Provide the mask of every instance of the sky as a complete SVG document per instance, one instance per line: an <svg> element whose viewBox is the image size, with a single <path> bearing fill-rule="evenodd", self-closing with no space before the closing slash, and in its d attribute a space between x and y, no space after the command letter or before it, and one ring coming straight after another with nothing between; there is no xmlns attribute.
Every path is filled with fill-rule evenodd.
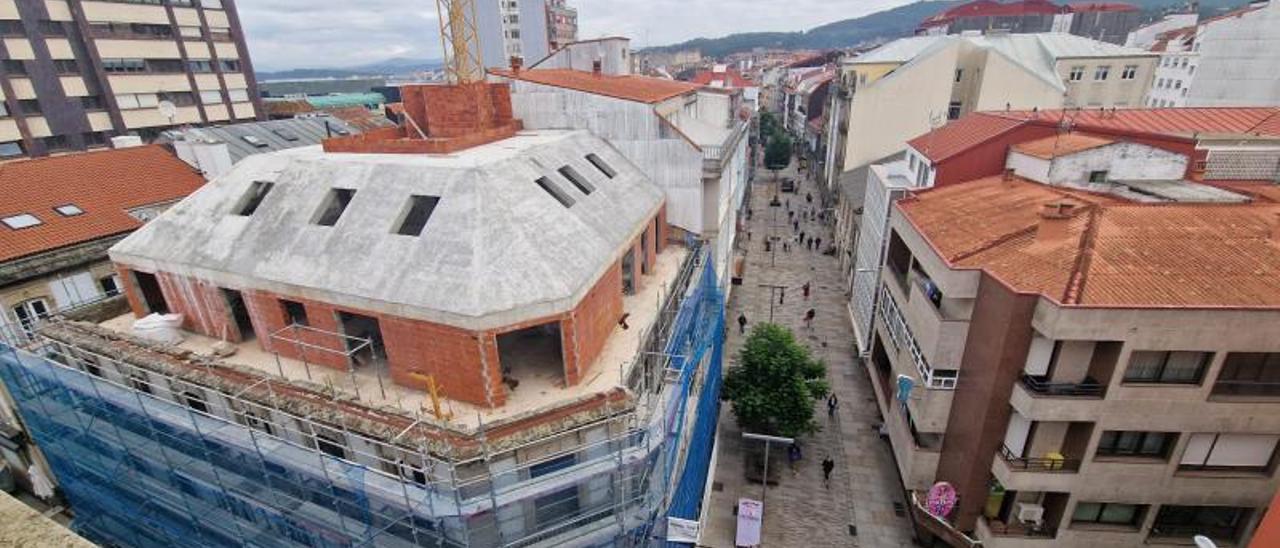
<svg viewBox="0 0 1280 548"><path fill-rule="evenodd" d="M398 57L424 59L441 57L435 0L236 0L256 70L355 66ZM619 35L630 37L634 48L670 44L697 37L715 37L737 32L802 30L833 21L860 16L903 4L909 0L568 0L579 12L579 38Z"/></svg>

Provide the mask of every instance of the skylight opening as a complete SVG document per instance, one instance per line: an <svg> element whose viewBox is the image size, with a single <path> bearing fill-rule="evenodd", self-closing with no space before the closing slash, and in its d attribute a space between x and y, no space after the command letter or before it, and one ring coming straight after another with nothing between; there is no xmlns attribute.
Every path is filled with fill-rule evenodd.
<svg viewBox="0 0 1280 548"><path fill-rule="evenodd" d="M409 236L420 236L438 203L440 198L435 196L411 195L396 231L397 234Z"/></svg>
<svg viewBox="0 0 1280 548"><path fill-rule="evenodd" d="M42 225L42 221L34 215L26 213L0 218L1 222L10 228L16 230Z"/></svg>
<svg viewBox="0 0 1280 548"><path fill-rule="evenodd" d="M53 208L57 213L65 217L71 217L84 214L84 211L79 207L74 204L66 204Z"/></svg>
<svg viewBox="0 0 1280 548"><path fill-rule="evenodd" d="M236 215L243 216L251 216L261 204L274 185L272 182L254 181L234 211Z"/></svg>
<svg viewBox="0 0 1280 548"><path fill-rule="evenodd" d="M565 165L558 169L559 173L585 195L590 195L596 188L584 177L580 174L571 166Z"/></svg>
<svg viewBox="0 0 1280 548"><path fill-rule="evenodd" d="M340 218L353 198L356 191L352 189L336 188L332 188L328 193L318 212L315 222L315 224L323 226L334 226Z"/></svg>
<svg viewBox="0 0 1280 548"><path fill-rule="evenodd" d="M246 135L241 137L244 141L255 147L260 148L264 148L269 147L269 143L255 136L250 135Z"/></svg>
<svg viewBox="0 0 1280 548"><path fill-rule="evenodd" d="M537 185L559 202L566 208L570 207L574 204L574 200L569 196L558 186L545 177L539 177L534 181Z"/></svg>
<svg viewBox="0 0 1280 548"><path fill-rule="evenodd" d="M291 142L298 141L299 139L298 135L288 130L284 129L274 129L273 133L285 140Z"/></svg>
<svg viewBox="0 0 1280 548"><path fill-rule="evenodd" d="M594 153L589 153L585 158L597 169L609 179L613 179L618 173L606 162Z"/></svg>

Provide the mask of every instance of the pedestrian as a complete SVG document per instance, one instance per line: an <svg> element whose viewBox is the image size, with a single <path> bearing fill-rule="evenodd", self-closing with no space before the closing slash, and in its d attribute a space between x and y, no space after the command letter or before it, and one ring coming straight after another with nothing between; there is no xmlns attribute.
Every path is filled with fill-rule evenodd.
<svg viewBox="0 0 1280 548"><path fill-rule="evenodd" d="M838 399L833 391L829 396L827 400L827 408L828 406L829 417L834 417L839 404Z"/></svg>
<svg viewBox="0 0 1280 548"><path fill-rule="evenodd" d="M803 296L806 301L809 299L810 291L811 287L810 282L806 282L802 287Z"/></svg>
<svg viewBox="0 0 1280 548"><path fill-rule="evenodd" d="M750 208L748 208L747 211L747 219L750 220L752 219L753 215L753 210Z"/></svg>
<svg viewBox="0 0 1280 548"><path fill-rule="evenodd" d="M785 253L789 253L790 249L789 243L784 241L782 245L783 245L784 254Z"/></svg>
<svg viewBox="0 0 1280 548"><path fill-rule="evenodd" d="M788 219L790 220L794 218L794 212L792 211L788 211Z"/></svg>
<svg viewBox="0 0 1280 548"><path fill-rule="evenodd" d="M752 237L752 234L750 230L746 231L747 241L751 241Z"/></svg>
<svg viewBox="0 0 1280 548"><path fill-rule="evenodd" d="M737 319L738 324L740 328L740 335L745 333L745 328L748 323L745 313L740 313Z"/></svg>
<svg viewBox="0 0 1280 548"><path fill-rule="evenodd" d="M811 235L806 242L807 249L812 250L814 247L814 239Z"/></svg>
<svg viewBox="0 0 1280 548"><path fill-rule="evenodd" d="M799 221L793 221L793 230L799 231Z"/></svg>
<svg viewBox="0 0 1280 548"><path fill-rule="evenodd" d="M806 202L811 204L812 202L812 194L810 193L806 193Z"/></svg>
<svg viewBox="0 0 1280 548"><path fill-rule="evenodd" d="M820 237L817 237L815 241L815 248L820 249L821 249L821 241L822 241Z"/></svg>
<svg viewBox="0 0 1280 548"><path fill-rule="evenodd" d="M802 459L802 453L798 444L793 441L788 448L788 458L793 474L798 474L797 466L799 461Z"/></svg>
<svg viewBox="0 0 1280 548"><path fill-rule="evenodd" d="M786 198L785 201L785 206L788 211L790 211L790 205L789 198Z"/></svg>
<svg viewBox="0 0 1280 548"><path fill-rule="evenodd" d="M804 231L800 231L799 234L799 242L802 244L805 238L805 233Z"/></svg>
<svg viewBox="0 0 1280 548"><path fill-rule="evenodd" d="M833 460L830 456L826 456L822 462L822 467L824 478L824 485L828 490L830 487L830 478L835 465Z"/></svg>
<svg viewBox="0 0 1280 548"><path fill-rule="evenodd" d="M811 308L806 312L804 319L807 328L812 330L812 323L814 319L816 313L815 309Z"/></svg>

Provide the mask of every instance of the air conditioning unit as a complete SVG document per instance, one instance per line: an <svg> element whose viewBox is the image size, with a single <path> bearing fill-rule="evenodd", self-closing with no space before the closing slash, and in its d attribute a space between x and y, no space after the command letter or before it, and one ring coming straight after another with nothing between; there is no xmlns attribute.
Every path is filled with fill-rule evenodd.
<svg viewBox="0 0 1280 548"><path fill-rule="evenodd" d="M1023 523L1029 523L1038 525L1042 522L1044 510L1043 506L1039 504L1025 503L1017 503L1017 519Z"/></svg>

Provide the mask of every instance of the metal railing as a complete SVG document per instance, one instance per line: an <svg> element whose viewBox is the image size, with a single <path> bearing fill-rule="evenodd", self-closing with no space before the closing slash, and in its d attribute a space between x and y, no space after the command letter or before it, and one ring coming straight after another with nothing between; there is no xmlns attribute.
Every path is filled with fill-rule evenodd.
<svg viewBox="0 0 1280 548"><path fill-rule="evenodd" d="M1024 374L1021 379L1024 386L1030 391L1039 395L1075 397L1089 397L1098 398L1104 395L1105 387L1101 384L1088 378L1078 383L1051 382L1039 376Z"/></svg>
<svg viewBox="0 0 1280 548"><path fill-rule="evenodd" d="M1280 397L1280 382L1276 382L1241 380L1218 380L1214 385L1211 395L1270 397Z"/></svg>
<svg viewBox="0 0 1280 548"><path fill-rule="evenodd" d="M986 523L993 535L1004 536L1014 536L1040 538L1056 538L1056 528L1042 525L1031 525L1020 523L1011 524L996 520L991 519L987 519Z"/></svg>
<svg viewBox="0 0 1280 548"><path fill-rule="evenodd" d="M747 122L742 121L738 123L724 143L717 145L701 145L704 160L716 162L722 161L730 155L736 147L741 137L746 133L750 126Z"/></svg>
<svg viewBox="0 0 1280 548"><path fill-rule="evenodd" d="M1081 459L1073 458L1063 458L1049 457L1033 458L1016 456L1007 447L1001 446L1001 456L1013 471L1050 472L1075 472L1079 470Z"/></svg>

